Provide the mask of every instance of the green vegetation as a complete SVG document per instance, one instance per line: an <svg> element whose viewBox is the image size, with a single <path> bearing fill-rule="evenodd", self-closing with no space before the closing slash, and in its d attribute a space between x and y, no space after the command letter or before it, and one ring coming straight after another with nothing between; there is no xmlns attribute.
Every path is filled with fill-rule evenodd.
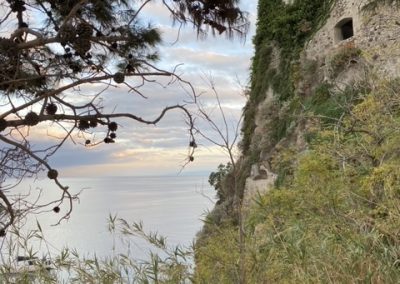
<svg viewBox="0 0 400 284"><path fill-rule="evenodd" d="M229 222L207 223L207 234L201 236L195 251L197 267L195 277L198 283L396 283L400 277L400 218L400 128L400 80L385 81L370 74L364 81L346 85L335 84L335 80L353 64L363 62L363 52L352 44L343 47L330 57L328 68L331 81L312 78L319 68L318 62L300 60L299 56L305 42L318 28L328 14L333 1L295 1L290 7L277 0L260 0L259 5L259 18L255 40L256 52L253 61L250 97L245 109L242 149L245 158L256 164L263 152L263 162L268 162L271 169L277 176L275 187L267 193L259 194L252 205L243 209L244 242L240 237L241 227ZM295 94L295 89L303 83L307 92ZM306 142L297 141L301 134ZM246 275L244 282L239 275ZM370 1L374 5L380 1Z"/></svg>
<svg viewBox="0 0 400 284"><path fill-rule="evenodd" d="M217 204L224 202L229 192L228 192L223 191L227 189L227 186L224 186L224 182L225 178L232 170L232 163L225 164L227 165L220 164L217 171L210 174L209 179L208 181L210 185L214 187L217 192L217 195L218 199Z"/></svg>
<svg viewBox="0 0 400 284"><path fill-rule="evenodd" d="M335 127L330 124L320 124L320 128L308 151L296 154L285 152L296 161L296 167L292 169L292 179L279 188L257 198L246 220L246 257L247 283L279 282L290 283L395 283L400 277L399 263L400 211L400 171L398 166L400 162L400 131L398 127L400 119L400 85L397 81L383 83L371 89L370 93L359 91L347 105L347 111L342 113L341 120L336 122ZM204 283L237 283L233 262L239 258L234 249L238 244L233 228L219 227L207 242L203 242L197 253L198 274ZM215 273L216 261L221 265L221 274ZM285 164L285 156L280 157Z"/></svg>
<svg viewBox="0 0 400 284"><path fill-rule="evenodd" d="M349 45L341 48L341 50L331 59L330 66L332 70L332 72L331 77L336 78L341 72L345 70L352 61L355 62L359 59L361 54L361 50L351 45Z"/></svg>
<svg viewBox="0 0 400 284"><path fill-rule="evenodd" d="M244 154L248 156L250 150L251 138L255 128L254 120L255 116L255 110L258 104L263 101L269 88L272 88L277 95L278 102L282 103L293 98L294 94L293 78L296 74L292 67L293 61L298 60L300 53L305 43L324 21L330 9L332 0L322 0L318 1L312 0L297 0L291 5L286 5L280 0L260 0L258 7L258 14L257 31L254 41L256 51L253 59L253 63L251 73L251 92L249 100L244 110L245 115L242 129L243 135L241 146ZM286 128L282 128L276 132L286 132ZM277 135L278 138L283 135Z"/></svg>
<svg viewBox="0 0 400 284"><path fill-rule="evenodd" d="M115 283L133 275L138 283L241 283L397 283L400 278L400 127L400 80L384 81L370 80L340 89L331 82L312 82L308 92L302 96L294 94L295 85L307 80L318 68L317 62L300 62L299 55L306 41L320 25L328 14L332 1L299 0L289 7L280 0L260 0L258 28L255 39L256 53L253 61L250 99L245 108L242 148L244 156L237 162L220 166L209 178L210 184L215 187L219 200L216 207L206 218L204 227L198 238L194 251L178 248L168 249L163 238L153 234L145 234L139 224L128 224L122 220L118 221L124 236L139 235L164 252L166 259L153 254L149 263L138 263L124 255L100 262L96 259L82 259L63 253L55 263L72 271L79 281L83 279L89 283ZM257 162L263 151L269 151L267 161L277 177L275 187L267 193L259 194L250 207L243 206L243 189L251 164ZM346 46L330 59L333 80L354 60L362 59L362 52L353 46ZM255 118L261 102L266 98L269 88L274 95L267 104L268 110L260 116L267 121L263 129L270 140L264 146L254 142ZM296 133L300 128L307 144L298 146ZM196 265L194 272L186 258L194 257ZM116 219L111 219L111 230L115 231Z"/></svg>
<svg viewBox="0 0 400 284"><path fill-rule="evenodd" d="M109 216L108 229L114 240L114 244L120 241L127 251L116 251L115 247L108 257L98 257L94 255L81 255L76 249L64 248L57 254L53 254L47 259L41 259L41 255L33 249L31 243L45 243L47 248L48 244L38 222L37 229L25 234L15 225L9 233L9 239L2 245L12 253L18 246L20 255L25 259L24 264L17 264L10 258L4 256L0 270L0 283L13 284L54 283L100 283L104 284L123 283L151 283L166 284L189 283L193 282L193 249L179 246L174 247L167 245L166 238L154 232L146 232L142 223L130 223L116 216ZM145 240L150 253L147 259L139 260L133 253L131 246L138 238Z"/></svg>

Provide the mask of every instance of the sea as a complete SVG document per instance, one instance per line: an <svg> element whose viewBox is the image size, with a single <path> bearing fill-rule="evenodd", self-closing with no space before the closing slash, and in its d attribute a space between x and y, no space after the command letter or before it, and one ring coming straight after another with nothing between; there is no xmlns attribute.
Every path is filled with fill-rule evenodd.
<svg viewBox="0 0 400 284"><path fill-rule="evenodd" d="M148 233L155 233L166 238L169 247L179 246L188 247L192 245L197 233L201 230L205 216L213 207L215 203L215 192L208 183L208 176L148 176L144 177L110 177L88 178L69 178L61 179L62 183L69 186L70 192L74 194L79 193L79 199L73 205L73 210L69 219L55 225L68 209L68 202L64 202L60 207L61 211L57 213L51 211L52 206L36 215L28 215L25 221L21 221L19 225L26 235L33 230L39 230L44 236L43 240L31 241L31 246L37 252L38 256L57 255L64 248L77 251L80 256L91 257L95 255L101 258L127 250L123 243L119 243L120 235L110 233L108 222L110 216L124 219L129 223L142 223L144 231ZM39 196L42 203L59 198L61 194L60 189L47 179L41 180L24 180L13 192L28 193L30 200L35 200ZM146 259L152 249L150 245L141 238L133 237L129 244L130 256L139 259ZM26 254L22 248L16 248L20 250L19 254Z"/></svg>

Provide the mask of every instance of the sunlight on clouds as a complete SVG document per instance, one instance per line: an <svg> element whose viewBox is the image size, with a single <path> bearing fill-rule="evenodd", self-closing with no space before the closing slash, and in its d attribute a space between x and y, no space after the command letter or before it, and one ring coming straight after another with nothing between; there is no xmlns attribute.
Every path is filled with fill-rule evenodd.
<svg viewBox="0 0 400 284"><path fill-rule="evenodd" d="M173 62L180 59L184 62L189 62L190 64L198 66L204 68L205 70L214 69L218 69L220 72L225 71L230 71L235 69L241 71L250 67L250 61L247 56L243 56L243 54L230 54L223 50L208 51L204 51L194 48L174 48L169 51L167 59Z"/></svg>
<svg viewBox="0 0 400 284"><path fill-rule="evenodd" d="M210 85L210 79L214 82L231 131L233 137L246 99L243 95L243 91L248 83L249 71L253 49L251 39L254 33L256 3L242 1L242 8L251 12L250 17L253 21L251 31L245 42L210 36L204 39L199 39L194 29L189 25L178 31L178 26L172 24L171 17L160 2L150 2L144 10L145 14L143 22L149 21L157 24L163 35L164 43L159 48L161 60L157 64L168 71L172 71L177 64L185 63L177 68L177 73L185 80L191 83L197 94L202 94L198 99L217 125L223 127L224 123L217 107L217 102ZM77 131L73 135L74 141L69 140L56 154L49 159L50 164L60 170L62 176L123 176L168 174L177 175L187 160L189 137L184 115L179 111L171 111L155 126L147 126L128 119L115 119L119 126L116 143L108 145L102 143L95 147L84 147L85 138L101 143L106 134L106 128L101 126L93 130L97 133L93 135ZM116 85L110 79L111 87L104 83L88 84L80 88L82 95L72 91L61 94L65 100L84 105L102 91L100 103L104 106L104 111L109 113L128 112L149 120L156 118L165 107L177 104L185 104L195 115L198 111L195 106L186 103L193 100L189 86L178 82L169 86L171 77L158 78L156 83L143 86L140 91L149 98L147 100L132 92L124 84ZM198 146L194 156L195 160L184 168L183 174L195 172L208 173L216 169L220 163L225 163L229 160L223 151L200 137L196 137ZM35 147L53 145L60 142L60 138L66 135L65 129L55 123L43 122L31 129L29 134ZM196 117L196 124L207 137L219 141L218 135L209 125ZM125 80L132 85L141 84L141 77ZM73 126L72 122L64 125L69 128ZM21 128L25 133L29 128ZM179 41L172 44L179 36Z"/></svg>
<svg viewBox="0 0 400 284"><path fill-rule="evenodd" d="M138 149L127 149L111 154L111 158L106 162L98 164L84 165L69 167L63 169L62 174L64 177L71 176L75 177L84 176L131 176L168 174L173 175L181 174L186 174L203 172L206 175L220 164L228 161L227 156L217 147L204 148L196 152L194 162L187 164L182 171L182 167L186 162L187 156L187 149L183 148L178 148L170 150L160 149L150 149L146 148Z"/></svg>

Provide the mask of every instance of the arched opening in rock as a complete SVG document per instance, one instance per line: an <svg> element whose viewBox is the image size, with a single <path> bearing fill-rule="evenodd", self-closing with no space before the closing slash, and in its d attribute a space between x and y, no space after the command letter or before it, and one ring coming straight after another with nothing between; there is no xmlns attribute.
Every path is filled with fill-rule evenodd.
<svg viewBox="0 0 400 284"><path fill-rule="evenodd" d="M354 36L353 18L345 18L344 20L343 18L340 22L339 21L335 27L335 36L336 42L339 42L350 38Z"/></svg>

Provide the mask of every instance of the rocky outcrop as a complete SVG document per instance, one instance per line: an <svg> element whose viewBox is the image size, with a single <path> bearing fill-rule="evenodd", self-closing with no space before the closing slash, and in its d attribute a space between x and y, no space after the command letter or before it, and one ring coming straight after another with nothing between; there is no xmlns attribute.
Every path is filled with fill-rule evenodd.
<svg viewBox="0 0 400 284"><path fill-rule="evenodd" d="M258 195L261 195L267 192L273 188L276 178L276 174L272 173L268 168L268 167L262 164L254 164L251 168L251 175L246 179L245 188L244 198L243 202L244 208L248 208L249 206Z"/></svg>

